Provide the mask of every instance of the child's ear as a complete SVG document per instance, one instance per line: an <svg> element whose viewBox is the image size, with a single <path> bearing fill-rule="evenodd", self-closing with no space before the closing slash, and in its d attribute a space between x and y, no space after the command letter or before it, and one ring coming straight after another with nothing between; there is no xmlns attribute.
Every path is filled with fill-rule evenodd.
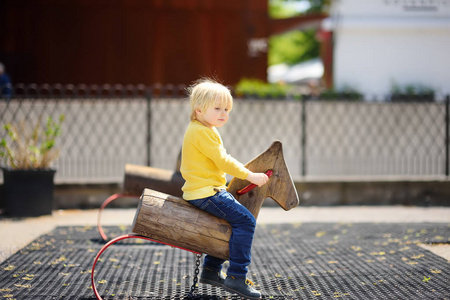
<svg viewBox="0 0 450 300"><path fill-rule="evenodd" d="M200 108L196 108L195 111L196 114L201 114L202 113Z"/></svg>

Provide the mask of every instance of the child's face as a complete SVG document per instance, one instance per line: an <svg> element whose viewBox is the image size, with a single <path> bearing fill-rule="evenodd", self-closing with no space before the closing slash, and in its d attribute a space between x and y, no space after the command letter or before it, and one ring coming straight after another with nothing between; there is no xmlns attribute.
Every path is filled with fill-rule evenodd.
<svg viewBox="0 0 450 300"><path fill-rule="evenodd" d="M221 127L227 123L228 119L229 110L226 106L218 104L213 105L215 106L210 107L205 110L197 109L196 112L198 121L199 121L204 125L211 128L214 127Z"/></svg>

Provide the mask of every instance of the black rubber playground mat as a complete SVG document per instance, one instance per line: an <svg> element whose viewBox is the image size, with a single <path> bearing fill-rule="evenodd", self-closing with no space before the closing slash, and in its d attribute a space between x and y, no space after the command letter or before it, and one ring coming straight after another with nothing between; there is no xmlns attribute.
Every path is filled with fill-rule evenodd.
<svg viewBox="0 0 450 300"><path fill-rule="evenodd" d="M434 223L412 224L359 224L306 223L294 224L258 225L253 246L253 259L250 268L249 277L263 294L264 299L450 299L450 262L418 246L417 243L450 243L450 224ZM0 265L0 299L96 299L90 281L93 260L104 243L100 240L96 227L58 227L53 231L40 237L12 256ZM95 279L98 290L103 299L184 299L192 286L196 258L192 253L156 243L134 239L119 242L106 249L96 267ZM198 292L201 299L241 299L218 288L199 283ZM107 236L114 237L131 232L128 227L105 227Z"/></svg>

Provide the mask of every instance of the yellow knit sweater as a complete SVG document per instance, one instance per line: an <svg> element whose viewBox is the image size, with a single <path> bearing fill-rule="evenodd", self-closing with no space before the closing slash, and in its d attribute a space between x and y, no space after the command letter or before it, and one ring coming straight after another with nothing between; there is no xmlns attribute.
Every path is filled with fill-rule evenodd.
<svg viewBox="0 0 450 300"><path fill-rule="evenodd" d="M183 198L186 200L193 200L213 196L216 192L214 188L226 188L226 174L242 179L244 179L248 176L249 170L226 152L220 135L216 128L210 128L195 120L190 122L185 133L182 149L181 172L183 177L186 181L182 188L183 192Z"/></svg>

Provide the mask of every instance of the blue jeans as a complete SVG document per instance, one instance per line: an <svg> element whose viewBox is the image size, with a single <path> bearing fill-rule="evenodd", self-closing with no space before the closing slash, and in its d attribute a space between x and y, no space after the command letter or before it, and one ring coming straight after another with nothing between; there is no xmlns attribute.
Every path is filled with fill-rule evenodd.
<svg viewBox="0 0 450 300"><path fill-rule="evenodd" d="M229 222L232 228L232 231L229 243L229 267L227 271L227 275L237 278L245 278L248 271L248 266L251 261L251 248L256 225L256 220L249 210L236 200L231 194L226 191L221 191L210 197L188 201L188 202L201 209ZM205 256L203 266L211 269L220 271L225 260L208 255Z"/></svg>

